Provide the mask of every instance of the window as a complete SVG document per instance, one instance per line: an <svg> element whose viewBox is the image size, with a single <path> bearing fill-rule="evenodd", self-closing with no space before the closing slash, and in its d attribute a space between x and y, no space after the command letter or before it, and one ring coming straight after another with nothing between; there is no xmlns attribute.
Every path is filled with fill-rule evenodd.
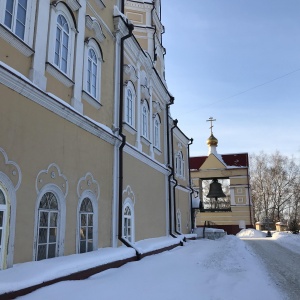
<svg viewBox="0 0 300 300"><path fill-rule="evenodd" d="M144 101L144 104L142 106L142 136L146 138L148 138L149 134L148 126L149 118L149 112L148 105L146 101Z"/></svg>
<svg viewBox="0 0 300 300"><path fill-rule="evenodd" d="M44 259L51 258L58 256L58 240L59 226L58 222L59 218L59 212L58 201L55 195L51 192L46 192L42 197L39 204L38 213L38 230L37 243L36 260L40 260Z"/></svg>
<svg viewBox="0 0 300 300"><path fill-rule="evenodd" d="M88 59L87 57L88 62L87 71L87 83L86 81L87 87L87 91L95 98L96 98L97 86L97 68L98 70L97 64L97 60L95 52L93 49L89 49L88 54Z"/></svg>
<svg viewBox="0 0 300 300"><path fill-rule="evenodd" d="M79 253L82 253L89 252L94 250L94 224L93 220L94 216L93 207L91 200L88 198L84 198L84 199L81 204L80 208L79 217L79 223L80 221L79 228L80 240Z"/></svg>
<svg viewBox="0 0 300 300"><path fill-rule="evenodd" d="M69 38L70 32L68 23L66 19L63 15L59 14L57 18L56 29L55 51L54 58L54 63L62 72L67 73L68 61L69 51L70 53L69 44Z"/></svg>
<svg viewBox="0 0 300 300"><path fill-rule="evenodd" d="M179 209L178 208L176 215L176 226L177 232L181 232L181 213Z"/></svg>
<svg viewBox="0 0 300 300"><path fill-rule="evenodd" d="M100 103L101 89L101 73L102 53L100 47L97 42L93 39L88 39L85 46L85 52L84 71L85 69L84 76L84 90L91 99L88 99L85 94L83 95L85 100L87 100L91 105L95 105L95 100Z"/></svg>
<svg viewBox="0 0 300 300"><path fill-rule="evenodd" d="M130 199L126 199L123 208L123 238L133 243L134 241L134 213L133 206Z"/></svg>
<svg viewBox="0 0 300 300"><path fill-rule="evenodd" d="M176 174L180 177L184 177L185 175L184 171L184 167L185 163L184 165L183 155L181 151L179 151L176 156L175 159L175 166Z"/></svg>
<svg viewBox="0 0 300 300"><path fill-rule="evenodd" d="M155 148L160 149L160 120L158 115L156 115L154 119L154 137L153 137L154 139L153 144L154 142L154 147L157 147Z"/></svg>
<svg viewBox="0 0 300 300"><path fill-rule="evenodd" d="M4 268L4 260L6 249L6 244L5 246L6 240L6 214L7 210L6 203L6 199L4 194L2 190L0 188L0 270Z"/></svg>
<svg viewBox="0 0 300 300"><path fill-rule="evenodd" d="M16 35L21 39L24 40L25 34L26 23L27 5L27 0L7 0L6 3L4 22L5 26L6 26Z"/></svg>
<svg viewBox="0 0 300 300"><path fill-rule="evenodd" d="M134 120L135 102L135 95L133 83L129 82L128 83L125 90L125 122L131 126L134 127Z"/></svg>
<svg viewBox="0 0 300 300"><path fill-rule="evenodd" d="M75 39L76 25L74 22L75 19L73 15L72 15L64 2L53 3L51 10L49 40L48 58L48 62L54 66L58 70L68 77L68 78L72 78L73 67L73 63ZM51 75L58 77L59 75L53 73L53 69Z"/></svg>

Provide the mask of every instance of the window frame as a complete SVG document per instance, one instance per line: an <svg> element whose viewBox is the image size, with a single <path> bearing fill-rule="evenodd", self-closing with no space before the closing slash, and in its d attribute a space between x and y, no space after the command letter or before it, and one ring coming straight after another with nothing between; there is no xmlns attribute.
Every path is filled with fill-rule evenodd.
<svg viewBox="0 0 300 300"><path fill-rule="evenodd" d="M62 191L57 185L53 184L47 184L40 190L36 202L35 213L34 236L33 259L35 261L37 261L38 253L38 241L39 233L38 235L39 225L39 209L42 198L45 194L49 192L53 194L56 198L58 203L57 234L57 242L56 257L62 256L64 252L64 241L65 233L66 211L66 206L65 197Z"/></svg>
<svg viewBox="0 0 300 300"><path fill-rule="evenodd" d="M159 150L160 150L161 146L161 140L160 142L161 133L160 135L161 126L161 122L160 118L158 114L156 114L153 120L153 146ZM157 122L157 127L156 125Z"/></svg>
<svg viewBox="0 0 300 300"><path fill-rule="evenodd" d="M77 31L76 26L75 19L73 15L64 2L58 2L57 4L51 5L50 18L49 41L48 50L48 54L47 58L48 62L54 69L52 71L56 70L60 74L51 74L58 79L61 79L61 74L72 80L73 76L74 55L75 43L75 38ZM67 58L67 70L65 71L62 70L61 67L55 64L56 37L57 31L57 20L60 14L63 16L67 22L69 29L68 49ZM65 85L64 81L62 81Z"/></svg>
<svg viewBox="0 0 300 300"><path fill-rule="evenodd" d="M135 241L135 225L134 210L134 206L132 200L129 198L128 198L124 201L122 211L122 238L123 238L129 242L132 243L136 242ZM125 216L125 213L127 209L129 209L131 213L130 217L129 218L127 214ZM128 221L130 221L130 226L128 226ZM128 234L128 229L130 229L130 234ZM129 236L130 238L127 237Z"/></svg>
<svg viewBox="0 0 300 300"><path fill-rule="evenodd" d="M89 190L85 190L87 191L84 191L79 199L78 203L77 212L77 226L76 243L77 245L76 250L78 254L83 253L88 253L86 252L80 252L80 247L81 237L80 239L81 233L81 212L80 210L83 202L87 197L91 202L93 210L93 229L92 231L93 235L93 239L92 244L93 244L91 252L97 250L98 246L98 202L96 196Z"/></svg>
<svg viewBox="0 0 300 300"><path fill-rule="evenodd" d="M8 207L8 202L6 194L4 190L0 187L0 191L3 195L5 203L6 204L0 204L0 212L3 212L2 225L2 227L0 223L0 270L3 270L5 265L5 260L4 262L5 256L5 252L7 252L7 247L5 244L6 239L7 235L8 228L5 228L8 226L5 226L7 222L6 220L8 216L7 217L8 212L7 205Z"/></svg>
<svg viewBox="0 0 300 300"><path fill-rule="evenodd" d="M185 164L182 151L178 151L175 157L175 165L176 175L179 177L184 178L185 176Z"/></svg>
<svg viewBox="0 0 300 300"><path fill-rule="evenodd" d="M38 215L37 231L36 258L37 261L50 258L57 257L58 255L59 227L60 225L59 218L60 220L59 202L55 194L50 191L49 191L45 193L44 193L39 202ZM57 209L52 208L41 208L40 206L43 199L47 194L52 194L52 197L56 197L55 198L57 205ZM45 258L39 258L39 247L43 247L41 246L46 246L46 249ZM46 229L46 241L42 243L41 241L40 243L40 230ZM47 219L46 222L45 226L41 226L41 218L42 214L45 214ZM49 250L51 245L55 245L54 256L49 256ZM53 229L56 234L55 239L55 241L51 240L51 231L53 231ZM55 221L56 221L54 225L52 224L51 223L52 216L56 216Z"/></svg>
<svg viewBox="0 0 300 300"><path fill-rule="evenodd" d="M135 114L136 96L135 89L133 83L130 81L128 81L125 87L124 94L124 100L125 98L124 105L124 122L130 126L130 127L135 128ZM131 95L131 105L128 104L130 104L128 100L129 100L127 96L130 91Z"/></svg>
<svg viewBox="0 0 300 300"><path fill-rule="evenodd" d="M83 84L83 98L92 105L96 107L97 108L99 108L99 104L101 104L101 94L102 64L103 60L102 51L98 43L92 38L91 38L87 40L86 40L85 44L84 55L84 61ZM95 94L89 92L88 83L88 73L89 57L89 53L91 49L94 53L96 58L97 65L96 76L96 83Z"/></svg>
<svg viewBox="0 0 300 300"><path fill-rule="evenodd" d="M149 108L148 103L145 99L141 107L141 133L142 137L143 137L148 140L149 138Z"/></svg>
<svg viewBox="0 0 300 300"><path fill-rule="evenodd" d="M0 33L1 37L5 40L24 55L27 57L31 56L34 52L33 48L33 40L34 28L36 13L35 15L36 5L36 0L27 0L27 5L25 21L25 30L23 39L16 35L13 29L5 25L5 14L7 1L0 1ZM13 9L15 12L15 7L17 6L18 2L13 2ZM16 15L13 19L15 20Z"/></svg>

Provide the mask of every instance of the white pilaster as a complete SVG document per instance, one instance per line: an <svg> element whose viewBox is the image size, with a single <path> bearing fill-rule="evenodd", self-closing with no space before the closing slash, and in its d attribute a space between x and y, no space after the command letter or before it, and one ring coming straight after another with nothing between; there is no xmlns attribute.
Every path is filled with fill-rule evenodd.
<svg viewBox="0 0 300 300"><path fill-rule="evenodd" d="M150 143L151 141L150 148L150 156L153 157L154 157L153 144L153 111L152 94L152 80L150 80L149 87L149 91L150 95L149 102L150 109L149 115L150 137Z"/></svg>
<svg viewBox="0 0 300 300"><path fill-rule="evenodd" d="M75 68L74 81L75 83L73 89L73 96L71 100L72 105L78 112L83 113L83 105L81 101L82 93L83 79L84 65L83 67L84 57L84 44L85 26L86 4L86 0L80 0L81 7L78 11L78 25L77 23L78 30L75 48L76 49Z"/></svg>
<svg viewBox="0 0 300 300"><path fill-rule="evenodd" d="M136 121L137 119L136 126L137 133L136 136L136 148L140 150L142 149L141 140L141 88L140 63L137 63L137 78L138 76L137 83L137 92L136 99L137 97L136 109L137 107L135 114L136 112Z"/></svg>
<svg viewBox="0 0 300 300"><path fill-rule="evenodd" d="M42 1L38 1L37 12L36 14L37 18L36 24L35 47L35 53L33 58L32 65L29 75L30 80L41 89L44 91L46 90L47 80L45 76L45 67L47 48L48 30L50 10L50 0L46 0Z"/></svg>

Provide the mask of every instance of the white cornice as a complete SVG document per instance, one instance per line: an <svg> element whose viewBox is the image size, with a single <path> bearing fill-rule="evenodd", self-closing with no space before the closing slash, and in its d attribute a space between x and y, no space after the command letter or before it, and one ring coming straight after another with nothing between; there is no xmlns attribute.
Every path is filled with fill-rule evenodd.
<svg viewBox="0 0 300 300"><path fill-rule="evenodd" d="M80 2L79 4L78 0L67 0L67 3L72 10L75 11L79 10L81 7Z"/></svg>
<svg viewBox="0 0 300 300"><path fill-rule="evenodd" d="M129 7L134 8L144 9L148 9L149 10L153 8L153 4L151 3L147 3L140 1L142 2L130 1L126 1L125 8L125 9Z"/></svg>
<svg viewBox="0 0 300 300"><path fill-rule="evenodd" d="M116 143L116 138L109 130L106 126L99 123L90 119L86 116L80 114L76 110L61 99L57 98L53 95L48 94L42 91L36 86L32 84L29 80L22 75L13 71L5 67L2 62L0 65L0 83L4 84L4 85L30 100L44 107L63 118L107 142L113 145Z"/></svg>
<svg viewBox="0 0 300 300"><path fill-rule="evenodd" d="M94 31L96 37L100 43L104 41L106 37L105 36L103 33L102 28L100 24L97 20L96 18L89 16L91 15L86 15L86 27L89 29Z"/></svg>

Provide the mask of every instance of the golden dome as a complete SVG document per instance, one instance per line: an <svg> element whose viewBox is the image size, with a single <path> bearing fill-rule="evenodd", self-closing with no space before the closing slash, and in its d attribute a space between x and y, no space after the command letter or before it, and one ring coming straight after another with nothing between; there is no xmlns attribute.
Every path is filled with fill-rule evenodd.
<svg viewBox="0 0 300 300"><path fill-rule="evenodd" d="M211 135L207 140L206 142L208 146L216 146L218 145L218 141L214 136L212 133Z"/></svg>

